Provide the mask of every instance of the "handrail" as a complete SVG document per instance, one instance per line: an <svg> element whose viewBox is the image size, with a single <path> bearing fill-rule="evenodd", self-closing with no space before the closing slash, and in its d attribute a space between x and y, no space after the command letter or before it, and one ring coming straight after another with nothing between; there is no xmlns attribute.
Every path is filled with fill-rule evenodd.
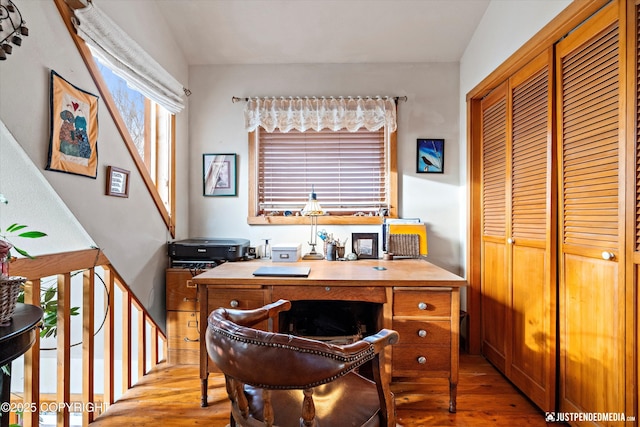
<svg viewBox="0 0 640 427"><path fill-rule="evenodd" d="M116 336L114 332L115 314L115 290L117 285L122 294L123 335L118 337L122 350L122 383L124 392L132 387L132 361L136 356L138 365L137 376L138 380L160 362L160 345L163 356L167 354L167 341L165 335L111 264L103 252L97 248L77 251L39 256L35 259L21 258L11 262L11 275L26 277L25 292L25 302L39 306L42 278L57 277L57 388L54 407L57 406L57 426L66 427L70 425L70 411L82 412L84 426L90 424L96 416L114 402ZM24 395L20 406L32 409L23 413L23 426L39 426L40 409L52 407L50 394L44 399L40 392L40 337L36 334L36 340L32 348L24 356ZM70 389L71 365L71 276L79 271L83 271L82 308L82 394L73 396ZM104 393L100 396L95 393L94 375L95 367L95 301L94 282L97 267L104 270L103 278L108 297L105 302L105 320L103 325L104 341ZM136 340L139 350L134 354L131 343ZM147 327L151 330L150 343L147 344ZM137 313L137 324L133 322L133 312ZM78 396L81 396L82 402L78 402ZM150 365L146 360L150 355Z"/></svg>

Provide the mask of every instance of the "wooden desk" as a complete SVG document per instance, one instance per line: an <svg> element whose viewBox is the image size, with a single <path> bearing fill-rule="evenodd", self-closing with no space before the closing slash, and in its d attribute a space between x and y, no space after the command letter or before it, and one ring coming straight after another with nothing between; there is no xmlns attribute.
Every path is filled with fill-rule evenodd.
<svg viewBox="0 0 640 427"><path fill-rule="evenodd" d="M436 377L448 378L450 385L450 412L456 412L456 390L458 379L460 287L466 286L465 280L424 260L404 259L391 261L375 260L341 261L299 261L295 263L274 263L262 260L226 263L194 277L193 281L198 287L198 299L200 303L200 369L202 406L207 406L208 373L216 370L206 351L205 335L208 314L219 306L246 309L257 308L281 298L293 301L314 300L358 301L380 303L382 315L377 319L379 328L389 328L399 332L400 340L386 357L393 379ZM252 274L259 266L309 266L312 270L307 278L293 277L256 277Z"/></svg>
<svg viewBox="0 0 640 427"><path fill-rule="evenodd" d="M12 361L23 354L34 344L36 336L38 332L37 327L43 316L43 312L41 308L31 305L18 303L8 326L0 327L0 366L8 365L10 371ZM10 402L10 394L11 376L0 372L0 403L6 404ZM0 427L6 427L9 425L9 413L5 411L0 419Z"/></svg>

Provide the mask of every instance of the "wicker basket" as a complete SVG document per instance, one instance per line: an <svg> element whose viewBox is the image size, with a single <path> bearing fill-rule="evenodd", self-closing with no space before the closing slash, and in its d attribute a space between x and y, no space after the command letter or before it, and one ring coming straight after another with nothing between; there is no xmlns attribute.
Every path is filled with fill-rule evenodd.
<svg viewBox="0 0 640 427"><path fill-rule="evenodd" d="M24 277L0 277L0 326L8 326L14 313L18 296L22 286L26 280Z"/></svg>

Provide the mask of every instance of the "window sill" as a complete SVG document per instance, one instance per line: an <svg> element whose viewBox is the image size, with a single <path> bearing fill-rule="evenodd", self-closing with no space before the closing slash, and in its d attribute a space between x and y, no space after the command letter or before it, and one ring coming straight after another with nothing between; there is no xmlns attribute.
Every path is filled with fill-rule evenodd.
<svg viewBox="0 0 640 427"><path fill-rule="evenodd" d="M378 216L351 216L325 215L318 217L318 225L378 225L383 223L383 218ZM247 218L247 223L250 225L310 225L310 217L298 216L252 216Z"/></svg>

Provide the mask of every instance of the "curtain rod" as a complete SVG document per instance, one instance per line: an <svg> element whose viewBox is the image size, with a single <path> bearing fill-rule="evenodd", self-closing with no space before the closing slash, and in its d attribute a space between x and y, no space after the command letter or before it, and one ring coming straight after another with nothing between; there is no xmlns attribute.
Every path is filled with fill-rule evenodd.
<svg viewBox="0 0 640 427"><path fill-rule="evenodd" d="M243 98L234 96L232 98L232 103L240 102L242 101L246 102L251 98L245 97ZM409 98L406 96L394 96L396 97L392 97L396 103L397 105L398 101L402 101L406 102ZM317 98L319 97L315 97L313 98Z"/></svg>

